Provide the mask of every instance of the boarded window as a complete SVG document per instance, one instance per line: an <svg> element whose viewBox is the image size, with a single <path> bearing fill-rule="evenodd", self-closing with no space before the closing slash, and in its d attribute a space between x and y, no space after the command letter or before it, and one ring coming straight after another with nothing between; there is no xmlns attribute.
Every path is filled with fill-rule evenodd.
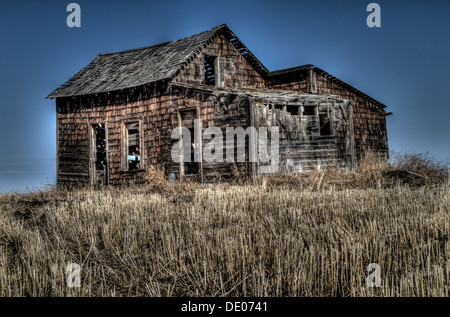
<svg viewBox="0 0 450 317"><path fill-rule="evenodd" d="M127 163L126 169L129 171L138 170L141 168L141 154L140 139L140 135L139 122L135 122L131 123L127 123L125 126L126 150L125 154Z"/></svg>
<svg viewBox="0 0 450 317"><path fill-rule="evenodd" d="M205 55L204 59L205 73L205 81L207 85L216 85L216 67L215 65L217 56L207 55Z"/></svg>

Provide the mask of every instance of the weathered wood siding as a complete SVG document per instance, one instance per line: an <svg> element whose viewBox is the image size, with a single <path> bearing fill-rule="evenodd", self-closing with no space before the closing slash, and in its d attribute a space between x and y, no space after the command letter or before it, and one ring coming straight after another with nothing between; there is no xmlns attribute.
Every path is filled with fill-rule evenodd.
<svg viewBox="0 0 450 317"><path fill-rule="evenodd" d="M241 163L237 162L228 162L226 159L226 147L233 147L236 154L237 151L237 142L225 143L226 139L226 127L240 127L247 128L248 124L248 111L247 98L228 94L214 94L210 92L174 86L171 89L171 96L170 109L172 109L172 121L176 120L178 111L182 111L188 109L198 109L200 114L199 118L202 122L202 137L206 128L213 127L221 128L224 144L222 162L207 162L203 156L202 165L202 173L204 181L208 182L220 179L226 179L236 175L236 172L244 174L248 173L248 157L246 154L246 161ZM174 173L179 179L179 164L171 160L168 167L168 173ZM212 140L203 138L202 141L203 148ZM171 140L171 149L179 140ZM200 175L195 178L199 179ZM191 136L192 140L195 137Z"/></svg>
<svg viewBox="0 0 450 317"><path fill-rule="evenodd" d="M124 120L131 120L142 121L142 127L144 150L141 149L141 155L146 167L149 163L162 169L170 157L169 143L170 139L170 133L176 123L171 120L171 112L168 108L168 101L170 97L165 83L147 85L136 88L108 94L93 95L73 98L57 98L58 154L58 184L69 182L89 183L89 156L90 148L89 125L96 123L107 123L109 173L109 184L117 185L143 181L144 170L124 172L121 167L122 158L123 126Z"/></svg>
<svg viewBox="0 0 450 317"><path fill-rule="evenodd" d="M352 101L353 105L353 122L355 154L357 159L360 159L364 152L369 149L373 151L382 158L387 158L389 153L386 121L384 109L363 98L363 97L345 88L315 72L311 70L309 71L299 71L283 74L275 77L269 78L267 82L268 88L274 89L293 90L305 93L331 94L337 95L342 99Z"/></svg>
<svg viewBox="0 0 450 317"><path fill-rule="evenodd" d="M135 183L143 183L145 171L150 164L159 169L164 168L167 173L174 173L179 179L179 163L174 162L171 156L171 149L178 140L171 139L172 130L178 127L178 112L187 109L199 109L202 122L202 132L209 127L217 127L223 130L224 141L227 127L241 127L246 128L248 124L248 113L247 98L227 95L218 96L207 92L193 90L177 87L171 87L161 84L152 84L125 91L95 96L85 96L81 98L57 98L58 144L58 183L81 183L88 184L90 180L89 159L90 152L89 125L97 123L107 123L108 147L108 166L109 184L116 185ZM145 169L137 171L123 171L121 167L122 160L123 122L131 120L142 121L142 129L144 149L141 156L145 163ZM225 162L226 148L224 148L224 162L203 162L203 176L206 181L232 177L237 172L247 174L248 162L239 163ZM237 147L237 142L224 145ZM206 144L212 140L205 139L202 144Z"/></svg>
<svg viewBox="0 0 450 317"><path fill-rule="evenodd" d="M220 87L237 88L265 88L265 81L259 74L239 52L226 38L224 35L219 35L213 39L209 45L185 68L175 77L175 82L180 83L197 84L205 84L205 73L204 58L205 54L217 56L218 60L216 72L217 76L216 81L216 85Z"/></svg>
<svg viewBox="0 0 450 317"><path fill-rule="evenodd" d="M352 151L351 147L353 134L351 129L349 112L351 109L345 101L341 100L328 100L324 98L320 100L303 102L301 105L317 107L317 114L308 116L301 114L292 114L283 108L277 110L275 105L266 103L262 100L256 100L255 105L255 123L257 127L266 127L270 130L274 127L278 127L279 131L279 172L285 173L300 172L304 172L321 168L327 166L337 166L341 168L352 168ZM319 125L319 114L328 113L332 124L331 135L321 135Z"/></svg>
<svg viewBox="0 0 450 317"><path fill-rule="evenodd" d="M317 92L322 93L335 94L344 99L351 100L353 103L353 120L355 139L355 151L357 159L360 159L363 154L366 150L371 150L382 158L388 158L389 152L387 130L385 112L383 109L358 95L343 88L337 84L318 74L316 74L317 86Z"/></svg>
<svg viewBox="0 0 450 317"><path fill-rule="evenodd" d="M310 82L306 72L301 72L298 71L294 72L290 72L285 74L272 77L269 77L266 81L267 88L275 89L298 91L303 93L307 93L311 91L310 86Z"/></svg>

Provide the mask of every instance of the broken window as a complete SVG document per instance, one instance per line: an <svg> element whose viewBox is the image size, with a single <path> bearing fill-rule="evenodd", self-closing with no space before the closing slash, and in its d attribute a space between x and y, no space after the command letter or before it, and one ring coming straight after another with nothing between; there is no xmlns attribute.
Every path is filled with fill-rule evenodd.
<svg viewBox="0 0 450 317"><path fill-rule="evenodd" d="M275 109L279 109L290 113L292 115L299 115L299 108L298 106L286 105L275 105Z"/></svg>
<svg viewBox="0 0 450 317"><path fill-rule="evenodd" d="M125 147L126 149L125 154L127 163L126 166L126 170L130 171L137 170L141 169L141 156L140 137L140 133L139 122L135 122L131 123L127 123L125 126L125 138L126 142Z"/></svg>
<svg viewBox="0 0 450 317"><path fill-rule="evenodd" d="M216 71L215 67L216 59L218 57L211 55L205 55L204 59L205 73L205 79L206 85L216 85Z"/></svg>
<svg viewBox="0 0 450 317"><path fill-rule="evenodd" d="M331 126L328 114L326 113L322 113L319 115L320 127L320 135L325 136L327 136L332 135L331 130Z"/></svg>
<svg viewBox="0 0 450 317"><path fill-rule="evenodd" d="M293 106L287 105L286 107L286 111L290 113L292 115L299 115L299 107L297 106Z"/></svg>
<svg viewBox="0 0 450 317"><path fill-rule="evenodd" d="M302 115L309 116L317 115L316 114L316 108L318 107L314 106L303 106L301 107L302 109Z"/></svg>

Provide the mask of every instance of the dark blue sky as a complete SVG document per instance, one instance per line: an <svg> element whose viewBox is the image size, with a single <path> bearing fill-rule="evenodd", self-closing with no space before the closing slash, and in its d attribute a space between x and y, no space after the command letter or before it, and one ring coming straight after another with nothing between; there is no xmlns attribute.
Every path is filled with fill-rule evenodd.
<svg viewBox="0 0 450 317"><path fill-rule="evenodd" d="M360 0L338 1L313 0L303 1L211 1L101 1L97 0L75 1L48 0L32 1L17 0L9 2L2 1L0 8L0 183L15 172L24 173L23 161L47 160L46 176L52 178L54 174L56 145L54 100L44 99L48 94L90 62L99 53L111 52L156 44L185 37L221 24L226 23L270 71L306 64L316 65L387 105L394 115L387 118L390 148L398 152L413 153L427 153L441 161L450 159L450 99L447 95L450 85L450 1L441 0L417 1L366 1ZM371 2L381 4L382 28L368 28L366 7ZM81 28L68 28L66 6L74 1L81 6ZM30 166L27 170L35 170L42 174L42 167Z"/></svg>

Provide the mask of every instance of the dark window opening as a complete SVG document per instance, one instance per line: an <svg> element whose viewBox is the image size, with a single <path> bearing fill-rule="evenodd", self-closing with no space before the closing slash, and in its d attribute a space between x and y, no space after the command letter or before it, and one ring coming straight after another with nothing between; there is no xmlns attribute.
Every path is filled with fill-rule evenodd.
<svg viewBox="0 0 450 317"><path fill-rule="evenodd" d="M297 106L292 106L286 105L288 106L280 105L275 105L275 109L279 109L290 113L292 115L298 115L299 113L299 107Z"/></svg>
<svg viewBox="0 0 450 317"><path fill-rule="evenodd" d="M312 116L316 114L316 106L302 106L302 114L306 116Z"/></svg>
<svg viewBox="0 0 450 317"><path fill-rule="evenodd" d="M299 107L297 106L287 106L286 109L286 111L290 113L292 115L298 115L299 113Z"/></svg>
<svg viewBox="0 0 450 317"><path fill-rule="evenodd" d="M140 169L141 158L140 145L140 141L139 122L132 123L126 124L127 142L126 148L127 152L127 166L129 171L138 170Z"/></svg>
<svg viewBox="0 0 450 317"><path fill-rule="evenodd" d="M320 121L320 135L326 136L331 135L331 126L329 118L327 114L321 114L319 115Z"/></svg>
<svg viewBox="0 0 450 317"><path fill-rule="evenodd" d="M215 62L217 57L215 56L209 55L205 55L204 61L205 71L205 81L207 85L216 85L216 79Z"/></svg>
<svg viewBox="0 0 450 317"><path fill-rule="evenodd" d="M102 124L93 124L92 127L94 132L95 144L94 142L95 150L94 148L95 154L95 166L96 170L103 171L105 166L106 166L106 133L105 126Z"/></svg>

